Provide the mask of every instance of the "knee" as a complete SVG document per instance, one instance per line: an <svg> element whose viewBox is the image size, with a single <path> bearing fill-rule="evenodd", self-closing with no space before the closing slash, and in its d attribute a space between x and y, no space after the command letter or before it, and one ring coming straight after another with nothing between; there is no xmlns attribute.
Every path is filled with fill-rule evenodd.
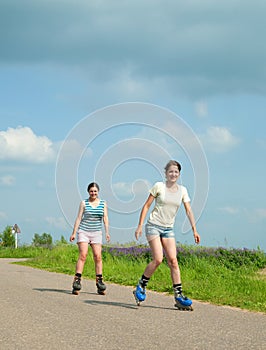
<svg viewBox="0 0 266 350"><path fill-rule="evenodd" d="M158 258L154 258L153 261L154 265L157 267L162 263L163 259L163 257L156 257Z"/></svg>
<svg viewBox="0 0 266 350"><path fill-rule="evenodd" d="M79 257L79 261L80 260L84 262L86 261L87 255L88 254L80 253Z"/></svg>
<svg viewBox="0 0 266 350"><path fill-rule="evenodd" d="M102 260L101 254L95 254L94 257L94 261L97 263L101 262Z"/></svg>
<svg viewBox="0 0 266 350"><path fill-rule="evenodd" d="M168 264L170 268L172 268L177 269L178 267L178 263L177 258L170 258L172 259L168 259Z"/></svg>

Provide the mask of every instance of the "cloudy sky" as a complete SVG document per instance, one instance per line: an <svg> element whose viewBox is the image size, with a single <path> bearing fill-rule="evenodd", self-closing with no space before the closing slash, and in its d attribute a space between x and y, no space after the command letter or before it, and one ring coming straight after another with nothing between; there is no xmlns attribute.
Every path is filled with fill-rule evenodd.
<svg viewBox="0 0 266 350"><path fill-rule="evenodd" d="M265 28L266 4L263 0L187 1L155 0L151 1L19 0L0 0L0 85L1 89L0 118L0 232L8 225L18 224L21 230L20 243L30 243L35 233L50 233L55 240L69 237L80 200L86 197L86 185L94 179L100 183L102 197L108 202L112 241L121 243L133 241L140 209L152 184L164 178L163 169L169 158L179 159L183 167L180 182L188 188L198 222L197 226L205 246L245 247L266 249L266 188L265 184L266 124L266 61ZM193 244L192 235L187 226L183 208L176 219L176 239L182 243Z"/></svg>

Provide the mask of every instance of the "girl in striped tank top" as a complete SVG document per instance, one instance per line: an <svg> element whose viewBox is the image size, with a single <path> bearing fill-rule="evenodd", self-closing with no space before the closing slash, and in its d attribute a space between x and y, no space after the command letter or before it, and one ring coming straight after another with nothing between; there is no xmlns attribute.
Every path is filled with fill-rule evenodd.
<svg viewBox="0 0 266 350"><path fill-rule="evenodd" d="M84 200L80 203L78 213L70 240L72 243L76 237L76 233L78 234L77 241L79 252L79 257L76 266L76 272L74 277L72 293L77 295L81 289L81 280L82 274L88 253L88 245L90 245L92 249L95 266L96 280L97 292L100 294L105 294L106 286L103 282L102 277L102 223L104 223L106 241L110 242L108 214L106 201L102 200L98 198L99 191L99 187L97 183L94 182L89 184L87 190L89 194L89 198Z"/></svg>

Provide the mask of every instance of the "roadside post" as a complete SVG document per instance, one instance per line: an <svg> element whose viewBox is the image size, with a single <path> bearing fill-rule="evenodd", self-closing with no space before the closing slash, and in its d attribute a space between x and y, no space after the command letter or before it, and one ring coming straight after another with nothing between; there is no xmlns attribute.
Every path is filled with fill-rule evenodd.
<svg viewBox="0 0 266 350"><path fill-rule="evenodd" d="M17 224L15 224L12 229L12 234L16 235L15 236L15 249L17 249L18 245L18 233L21 233L21 231Z"/></svg>

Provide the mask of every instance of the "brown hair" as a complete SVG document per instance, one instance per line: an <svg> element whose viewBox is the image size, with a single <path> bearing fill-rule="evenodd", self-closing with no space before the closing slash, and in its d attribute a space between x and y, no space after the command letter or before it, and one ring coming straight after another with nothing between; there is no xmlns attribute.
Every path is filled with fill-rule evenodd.
<svg viewBox="0 0 266 350"><path fill-rule="evenodd" d="M181 164L178 162L174 160L170 160L166 165L164 169L165 169L166 173L170 167L171 166L173 165L178 167L179 173L181 170Z"/></svg>

